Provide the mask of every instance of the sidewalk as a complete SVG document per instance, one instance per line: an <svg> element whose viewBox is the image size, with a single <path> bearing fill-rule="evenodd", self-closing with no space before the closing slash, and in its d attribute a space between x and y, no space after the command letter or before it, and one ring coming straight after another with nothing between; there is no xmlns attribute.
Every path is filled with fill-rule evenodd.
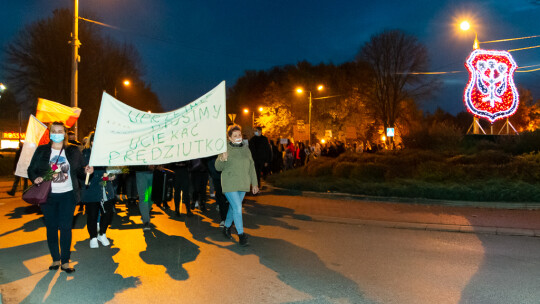
<svg viewBox="0 0 540 304"><path fill-rule="evenodd" d="M289 190L266 186L262 194L255 196L248 196L246 201L254 203L254 212L275 216L318 221L363 225L381 226L392 228L443 231L505 235L540 236L540 203L468 202L419 199L371 197L336 193L323 193Z"/></svg>

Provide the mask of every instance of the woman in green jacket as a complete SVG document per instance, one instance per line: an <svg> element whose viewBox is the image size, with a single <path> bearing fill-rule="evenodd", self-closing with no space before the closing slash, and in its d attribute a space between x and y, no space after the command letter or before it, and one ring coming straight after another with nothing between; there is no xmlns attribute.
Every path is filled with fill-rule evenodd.
<svg viewBox="0 0 540 304"><path fill-rule="evenodd" d="M254 195L259 191L254 164L249 147L243 143L241 128L237 125L231 125L228 130L228 136L229 142L227 146L227 151L219 155L215 162L215 166L218 171L222 171L221 178L222 190L230 204L223 230L224 235L231 240L231 228L233 220L239 237L239 244L245 246L248 244L247 237L243 231L242 212L242 202L246 192L250 192L250 186Z"/></svg>

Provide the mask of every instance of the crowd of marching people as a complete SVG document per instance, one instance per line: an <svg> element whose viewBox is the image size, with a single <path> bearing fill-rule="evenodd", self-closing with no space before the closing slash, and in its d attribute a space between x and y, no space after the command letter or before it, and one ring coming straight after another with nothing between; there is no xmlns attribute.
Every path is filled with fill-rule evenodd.
<svg viewBox="0 0 540 304"><path fill-rule="evenodd" d="M295 143L288 139L270 140L262 134L262 128L256 127L252 138L244 139L240 126L230 125L227 131L227 152L209 157L159 165L120 167L93 167L89 165L95 133L89 133L80 144L61 122L54 122L49 127L50 144L39 146L33 156L28 169L28 178L35 186L49 180L51 187L46 203L40 205L45 221L48 245L53 261L50 270L60 269L69 273L76 271L70 266L71 234L74 211L79 203L79 211L86 210L89 247L109 246L110 242L106 234L116 212L115 204L121 200L128 207L138 206L144 231L152 230L151 213L153 205L169 211L179 218L184 211L186 217L193 217L195 208L204 213L208 212L207 193L214 199L220 228L227 239L233 239L232 232L236 230L239 245L248 245L248 238L243 229L242 202L246 193L258 194L262 180L268 175L299 167L321 156L336 157L348 150L358 152L370 151L356 145L347 146L340 142L309 145L302 142ZM169 205L170 200L174 202L173 211Z"/></svg>
<svg viewBox="0 0 540 304"><path fill-rule="evenodd" d="M48 270L60 270L70 273L76 271L70 264L73 218L78 203L86 213L90 249L111 245L106 234L116 211L115 205L120 199L128 205L137 205L141 215L143 231L147 231L152 229L150 212L154 204L164 209L171 209L167 202L174 201L174 216L181 217L181 201L185 208L186 217L192 217L194 208L207 213L207 186L210 185L210 196L216 200L216 208L219 212L220 229L226 239L233 239L233 226L238 236L238 243L243 246L248 245L248 236L243 232L242 203L246 193L258 194L261 175L270 164L272 152L269 141L264 137L255 136L252 140L244 140L241 128L236 125L229 126L227 133L227 152L204 158L156 166L106 167L93 167L89 165L94 139L93 132L83 139L82 143L78 142L66 128L62 122L54 122L49 127L50 142L37 148L28 167L28 179L35 185L50 183L50 190L45 203L40 204L46 227L47 243L53 261Z"/></svg>

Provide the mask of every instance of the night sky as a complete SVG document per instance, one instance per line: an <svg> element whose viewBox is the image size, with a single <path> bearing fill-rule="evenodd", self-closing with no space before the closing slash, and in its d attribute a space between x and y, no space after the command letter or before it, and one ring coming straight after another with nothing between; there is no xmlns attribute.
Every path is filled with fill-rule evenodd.
<svg viewBox="0 0 540 304"><path fill-rule="evenodd" d="M462 71L461 73L427 77L439 77L443 83L440 92L422 104L422 108L431 112L438 106L454 114L465 109L462 100L462 95L468 76L463 64L472 48L474 32L459 32L458 21L466 17L478 33L480 41L536 35L540 35L540 1L525 0L471 1L414 1L380 1L234 0L178 1L150 0L80 0L80 15L85 18L85 12L92 12L98 21L117 26L123 30L105 29L106 33L119 40L134 44L140 53L146 68L145 79L158 95L166 110L172 110L192 101L224 80L230 88L246 70L268 69L277 65L294 64L304 59L315 65L322 62L338 64L353 60L360 47L373 35L387 29L401 29L416 36L430 51L430 71ZM33 1L4 0L0 12L0 45L5 47L25 24L50 16L54 8L72 8L72 0L40 0ZM540 71L527 73L516 73L515 83L531 90L535 99L540 97ZM511 53L519 66L540 65L540 48ZM540 45L540 38L481 45L484 49L509 49ZM4 71L0 69L0 83L4 77ZM0 60L5 60L1 53Z"/></svg>

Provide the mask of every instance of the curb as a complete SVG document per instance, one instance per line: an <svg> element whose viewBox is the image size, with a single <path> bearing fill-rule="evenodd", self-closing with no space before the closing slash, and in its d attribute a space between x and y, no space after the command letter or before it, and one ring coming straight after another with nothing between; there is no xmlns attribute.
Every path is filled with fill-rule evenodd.
<svg viewBox="0 0 540 304"><path fill-rule="evenodd" d="M488 227L484 226L460 225L425 223L401 222L378 220L369 220L349 218L344 218L306 214L301 217L288 214L281 214L277 212L273 212L272 214L258 214L274 217L278 217L289 218L299 220L342 224L371 226L396 229L419 230L428 231L451 232L478 234L505 235L506 236L517 236L540 237L540 230L525 229L517 228Z"/></svg>
<svg viewBox="0 0 540 304"><path fill-rule="evenodd" d="M322 192L295 190L276 187L266 184L269 193L286 193L292 196L299 196L314 197L332 199L341 199L363 201L368 201L386 203L402 203L426 205L435 205L459 207L487 208L515 210L540 210L540 203L534 202L517 202L513 203L505 202L487 202L465 201L439 200L435 199L396 197L390 197L372 196L333 192Z"/></svg>

